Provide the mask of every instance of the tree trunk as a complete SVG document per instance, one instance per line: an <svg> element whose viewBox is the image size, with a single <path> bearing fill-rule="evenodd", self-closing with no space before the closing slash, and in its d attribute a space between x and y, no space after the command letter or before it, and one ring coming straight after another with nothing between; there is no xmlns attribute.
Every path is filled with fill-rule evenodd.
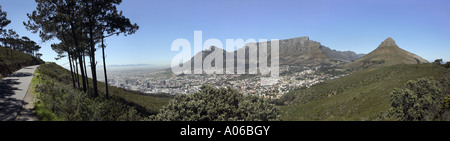
<svg viewBox="0 0 450 141"><path fill-rule="evenodd" d="M78 41L78 34L80 34L75 31L75 30L77 26L74 25L77 25L73 22L70 22L71 32L76 51L76 55L78 55L78 60L80 63L79 62L80 69L83 70L83 65L81 65L82 60L81 56L82 58L81 53L85 50L81 49L80 50L80 45ZM83 88L83 92L85 92L87 91L86 86L86 79L84 78L85 74L83 71L81 71L82 79ZM75 16L73 13L70 15Z"/></svg>
<svg viewBox="0 0 450 141"><path fill-rule="evenodd" d="M103 63L104 71L105 82L106 92L106 97L108 100L109 96L108 83L107 74L106 67L105 56L104 47L105 49L104 41L104 37L102 37L102 46L101 44L102 48Z"/></svg>
<svg viewBox="0 0 450 141"><path fill-rule="evenodd" d="M89 80L87 73L86 59L84 53L83 54L83 63L82 63L84 66L84 70L83 68L82 72L83 70L86 75L87 76L83 76L87 81L86 82L88 91L90 88L89 83L88 79Z"/></svg>
<svg viewBox="0 0 450 141"><path fill-rule="evenodd" d="M73 85L73 89L77 88L76 87L75 83L75 79L73 71L72 64L71 54L69 53L68 52L68 57L69 61L70 69L72 80Z"/></svg>
<svg viewBox="0 0 450 141"><path fill-rule="evenodd" d="M90 41L90 54L91 64L91 68L93 84L94 93L94 97L98 97L99 96L98 93L97 81L96 70L95 52L95 46L94 39L93 35L94 36L92 27L91 26L89 31Z"/></svg>
<svg viewBox="0 0 450 141"><path fill-rule="evenodd" d="M86 84L87 79L86 81L85 76L88 75L83 72L85 71L81 71L82 79L83 88L83 92L86 92L87 90L87 85L86 87L87 82ZM80 70L83 70L83 66L81 62L83 61L81 55L80 55L79 59L78 57L80 64L79 62Z"/></svg>
<svg viewBox="0 0 450 141"><path fill-rule="evenodd" d="M74 66L75 70L74 73L76 72L76 78L77 84L77 88L80 89L80 82L79 77L78 64L79 64L77 60L77 58L75 55L73 59L74 61Z"/></svg>
<svg viewBox="0 0 450 141"><path fill-rule="evenodd" d="M8 55L8 51L6 43L4 41L3 45L4 44L6 55Z"/></svg>
<svg viewBox="0 0 450 141"><path fill-rule="evenodd" d="M10 43L10 59L13 60L13 47Z"/></svg>

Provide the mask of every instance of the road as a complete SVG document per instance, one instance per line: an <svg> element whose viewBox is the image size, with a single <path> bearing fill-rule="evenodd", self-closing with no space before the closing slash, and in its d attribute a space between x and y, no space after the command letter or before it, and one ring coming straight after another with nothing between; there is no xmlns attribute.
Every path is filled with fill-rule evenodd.
<svg viewBox="0 0 450 141"><path fill-rule="evenodd" d="M0 121L11 121L15 120L21 109L23 104L29 104L23 100L26 95L32 79L34 72L38 66L38 65L34 66L29 66L21 69L12 74L11 75L0 80Z"/></svg>

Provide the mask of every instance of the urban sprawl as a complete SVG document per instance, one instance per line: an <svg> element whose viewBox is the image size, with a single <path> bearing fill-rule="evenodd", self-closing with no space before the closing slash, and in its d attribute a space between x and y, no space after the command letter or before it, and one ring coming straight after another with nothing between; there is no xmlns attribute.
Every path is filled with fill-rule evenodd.
<svg viewBox="0 0 450 141"><path fill-rule="evenodd" d="M210 75L189 74L175 75L169 71L170 69L154 71L129 71L111 72L115 75L110 75L109 84L118 87L143 92L148 94L165 93L173 95L182 94L189 94L198 91L203 84L208 84L217 87L231 87L246 95L256 95L272 99L278 98L283 94L295 89L303 87L308 87L322 82L328 79L334 79L343 76L342 74L336 76L318 71L319 67L282 66L280 68L280 76L277 83L273 85L262 85L260 79L261 75L232 75L224 74L218 75L214 74Z"/></svg>

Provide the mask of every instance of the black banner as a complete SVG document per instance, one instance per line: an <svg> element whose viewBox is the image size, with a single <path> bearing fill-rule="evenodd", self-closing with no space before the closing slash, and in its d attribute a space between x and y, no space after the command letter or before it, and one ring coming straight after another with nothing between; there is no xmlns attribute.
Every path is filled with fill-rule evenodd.
<svg viewBox="0 0 450 141"><path fill-rule="evenodd" d="M288 122L283 121L279 122L0 122L0 129L2 134L15 133L20 130L25 131L33 131L30 133L35 133L40 135L49 133L57 135L65 135L78 137L81 136L95 136L111 138L120 137L134 138L141 137L159 138L170 139L196 139L207 140L250 139L271 139L309 137L325 138L334 137L348 137L356 135L368 135L375 138L382 136L403 135L399 133L407 133L411 135L425 135L422 133L427 133L431 132L438 136L440 132L446 132L450 126L449 122L334 122L323 121L311 122Z"/></svg>

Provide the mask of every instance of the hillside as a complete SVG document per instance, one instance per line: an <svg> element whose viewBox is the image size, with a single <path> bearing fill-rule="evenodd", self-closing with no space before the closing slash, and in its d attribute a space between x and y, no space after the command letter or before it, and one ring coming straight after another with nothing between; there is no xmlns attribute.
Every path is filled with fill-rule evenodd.
<svg viewBox="0 0 450 141"><path fill-rule="evenodd" d="M416 64L427 63L429 62L419 56L407 51L400 48L391 37L390 37L385 40L374 50L368 54L348 64L344 65L346 69L347 68L351 70L355 70L363 68L367 68L379 66L387 66L399 64Z"/></svg>
<svg viewBox="0 0 450 141"><path fill-rule="evenodd" d="M2 78L14 72L15 71L27 66L35 65L44 63L42 60L31 55L14 50L8 49L9 48L0 47L0 78ZM12 56L11 54L12 51Z"/></svg>
<svg viewBox="0 0 450 141"><path fill-rule="evenodd" d="M416 80L423 77L433 77L438 80L443 76L450 74L450 70L443 67L431 64L402 64L398 65L372 68L360 70L341 78L326 81L308 89L301 89L290 92L284 95L279 102L289 104L285 106L281 106L281 114L282 120L370 120L387 120L386 113L390 105L390 92L395 88L403 88L405 84L408 80Z"/></svg>
<svg viewBox="0 0 450 141"><path fill-rule="evenodd" d="M120 113L119 111L126 112L121 114L135 115L133 113L125 113L130 111L128 110L124 110L128 108L135 109L140 116L145 117L151 115L157 114L162 106L167 105L172 96L161 94L156 94L150 95L135 91L131 91L109 85L110 100L105 98L105 83L101 82L98 82L100 97L95 98L89 97L86 99L93 102L86 102L91 106L95 106L96 110L100 109L100 113L105 114L104 116L113 120L120 120L121 116L115 117L115 115ZM43 100L47 105L58 104L59 102L68 103L59 106L70 106L61 108L63 110L55 110L52 112L56 114L60 112L64 113L67 110L74 109L69 104L77 103L72 97L81 96L86 95L80 90L72 88L70 71L54 63L48 63L38 67L37 71L40 85L38 87L40 93L40 97L43 98L50 96L54 94L61 95L61 99L51 99L46 102ZM70 119L72 117L66 117L65 120L80 120L81 119ZM90 78L89 81L90 86L92 89L92 81ZM109 103L117 107L107 107ZM112 112L110 116L104 112ZM102 119L93 119L97 121ZM73 105L74 106L80 106L77 104Z"/></svg>

